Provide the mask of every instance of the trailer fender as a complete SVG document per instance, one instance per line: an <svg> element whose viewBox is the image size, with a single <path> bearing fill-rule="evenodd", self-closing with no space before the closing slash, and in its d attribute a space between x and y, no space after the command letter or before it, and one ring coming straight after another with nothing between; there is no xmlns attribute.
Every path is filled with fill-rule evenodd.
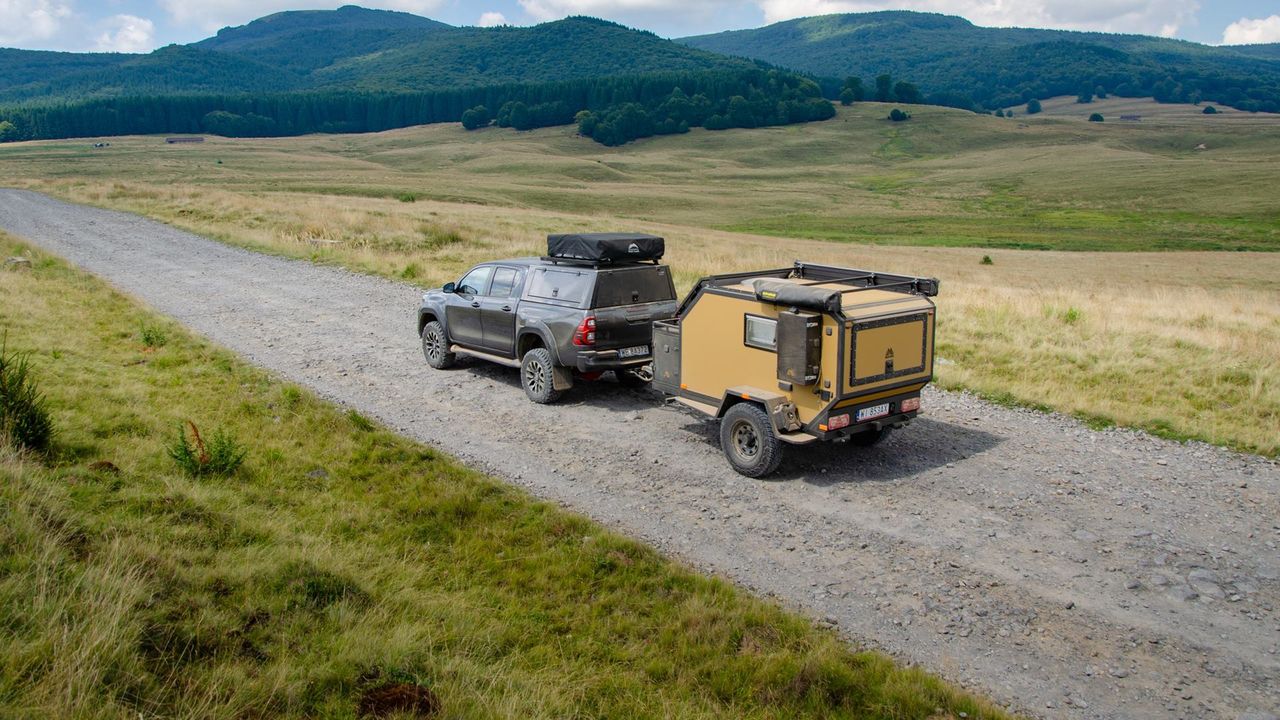
<svg viewBox="0 0 1280 720"><path fill-rule="evenodd" d="M802 425L797 415L796 407L786 396L779 393L750 386L736 386L726 390L718 409L716 417L721 419L731 406L744 402L756 403L765 410L778 433L788 433L801 429Z"/></svg>

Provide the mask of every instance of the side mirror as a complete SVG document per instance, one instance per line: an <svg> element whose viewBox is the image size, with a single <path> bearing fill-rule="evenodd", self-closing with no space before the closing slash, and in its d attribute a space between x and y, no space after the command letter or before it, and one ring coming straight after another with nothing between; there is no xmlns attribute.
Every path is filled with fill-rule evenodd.
<svg viewBox="0 0 1280 720"><path fill-rule="evenodd" d="M454 293L456 290L456 283L450 282L444 285L441 292L448 293Z"/></svg>

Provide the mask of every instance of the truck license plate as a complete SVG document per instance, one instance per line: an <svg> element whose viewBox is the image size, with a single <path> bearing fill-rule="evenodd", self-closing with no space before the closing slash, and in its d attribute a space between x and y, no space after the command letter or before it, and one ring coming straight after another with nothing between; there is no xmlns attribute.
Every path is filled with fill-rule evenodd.
<svg viewBox="0 0 1280 720"><path fill-rule="evenodd" d="M858 410L856 414L856 421L861 422L881 417L889 414L890 404L887 403L877 405L868 407Z"/></svg>
<svg viewBox="0 0 1280 720"><path fill-rule="evenodd" d="M620 349L618 352L618 357L623 359L630 358L647 356L649 353L649 345L640 345L642 346L637 346Z"/></svg>

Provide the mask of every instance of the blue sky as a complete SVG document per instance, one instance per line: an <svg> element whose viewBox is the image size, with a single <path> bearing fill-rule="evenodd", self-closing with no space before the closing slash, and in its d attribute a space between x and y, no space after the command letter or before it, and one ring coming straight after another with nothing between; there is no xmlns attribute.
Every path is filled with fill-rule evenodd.
<svg viewBox="0 0 1280 720"><path fill-rule="evenodd" d="M1275 0L1234 0L1223 2L1192 0L478 0L367 0L356 4L412 12L457 25L496 24L531 24L575 14L602 17L671 37L751 27L800 16L885 9L909 9L961 15L980 25L1044 27L1152 34L1210 43L1280 42L1280 3ZM262 15L286 9L333 8L352 0L0 0L0 47L85 51L90 50L144 52L169 43L187 43L210 35L222 26L243 24Z"/></svg>

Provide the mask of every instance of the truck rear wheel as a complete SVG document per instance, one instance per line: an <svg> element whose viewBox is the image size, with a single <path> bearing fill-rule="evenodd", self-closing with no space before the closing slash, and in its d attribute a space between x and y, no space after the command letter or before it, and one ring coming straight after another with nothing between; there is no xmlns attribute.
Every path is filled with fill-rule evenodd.
<svg viewBox="0 0 1280 720"><path fill-rule="evenodd" d="M782 460L782 444L776 433L768 416L758 405L744 402L735 405L728 410L721 422L720 435L722 449L730 465L737 472L748 477L757 478L769 475L777 469Z"/></svg>
<svg viewBox="0 0 1280 720"><path fill-rule="evenodd" d="M456 357L454 353L449 352L449 345L446 333L442 324L438 321L433 320L425 325L422 332L422 343L424 356L428 364L434 369L446 369L454 364Z"/></svg>
<svg viewBox="0 0 1280 720"><path fill-rule="evenodd" d="M521 382L528 398L535 403L544 404L554 403L562 396L563 391L554 389L554 361L549 351L545 348L539 347L531 350L523 356L521 366Z"/></svg>

